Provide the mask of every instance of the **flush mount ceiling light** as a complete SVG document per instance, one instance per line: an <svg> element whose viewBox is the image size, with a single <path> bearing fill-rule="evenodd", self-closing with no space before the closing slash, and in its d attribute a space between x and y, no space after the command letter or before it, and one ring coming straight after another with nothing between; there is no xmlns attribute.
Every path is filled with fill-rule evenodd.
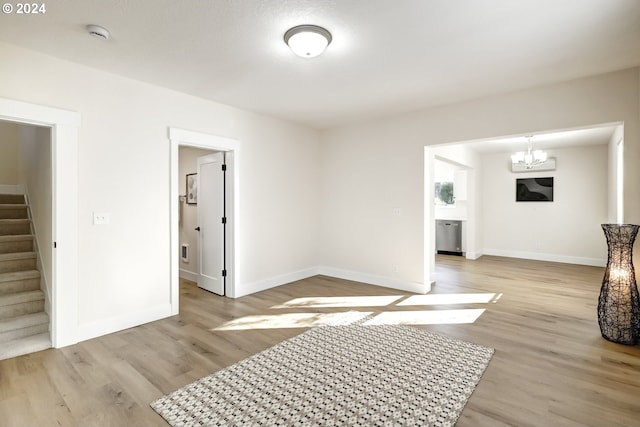
<svg viewBox="0 0 640 427"><path fill-rule="evenodd" d="M91 24L93 25L87 25L86 28L90 35L95 36L93 37L100 38L105 40L109 40L110 35L109 31L105 28L101 26Z"/></svg>
<svg viewBox="0 0 640 427"><path fill-rule="evenodd" d="M524 165L528 169L532 169L536 166L541 164L547 161L547 153L541 150L532 150L532 144L531 140L532 136L526 136L527 140L527 152L518 152L512 155L511 156L512 164L516 165L517 164Z"/></svg>
<svg viewBox="0 0 640 427"><path fill-rule="evenodd" d="M314 25L301 25L289 29L284 35L284 41L296 55L305 58L311 58L320 55L332 41L331 33L327 30L321 27Z"/></svg>

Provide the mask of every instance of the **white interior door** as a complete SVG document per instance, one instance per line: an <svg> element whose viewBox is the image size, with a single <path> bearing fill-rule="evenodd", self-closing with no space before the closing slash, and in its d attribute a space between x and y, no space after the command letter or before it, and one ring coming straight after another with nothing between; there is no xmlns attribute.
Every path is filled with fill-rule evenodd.
<svg viewBox="0 0 640 427"><path fill-rule="evenodd" d="M223 221L224 215L224 173L222 165L224 164L224 153L216 153L210 155L199 157L197 171L197 207L199 242L199 269L198 286L219 295L225 295L224 278L223 274L224 266L224 225Z"/></svg>

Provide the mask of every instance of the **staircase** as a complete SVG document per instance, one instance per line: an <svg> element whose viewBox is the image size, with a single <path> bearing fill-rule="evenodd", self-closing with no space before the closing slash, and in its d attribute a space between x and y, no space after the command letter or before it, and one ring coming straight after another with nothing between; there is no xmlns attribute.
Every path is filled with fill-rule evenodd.
<svg viewBox="0 0 640 427"><path fill-rule="evenodd" d="M41 289L41 275L38 269L38 265L28 208L23 195L0 195L0 360L50 348L49 318L44 309L44 294Z"/></svg>

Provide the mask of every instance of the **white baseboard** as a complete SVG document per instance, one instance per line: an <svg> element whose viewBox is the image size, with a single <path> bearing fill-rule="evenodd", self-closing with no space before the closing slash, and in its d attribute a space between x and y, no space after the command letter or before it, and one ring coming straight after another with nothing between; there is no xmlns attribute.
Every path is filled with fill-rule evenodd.
<svg viewBox="0 0 640 427"><path fill-rule="evenodd" d="M281 275L247 284L241 285L240 289L236 289L233 299L289 283L318 275L323 275L348 280L410 292L423 294L427 291L424 284L420 283L382 276L324 266L319 266Z"/></svg>
<svg viewBox="0 0 640 427"><path fill-rule="evenodd" d="M188 270L183 269L179 269L179 277L197 283L199 274Z"/></svg>
<svg viewBox="0 0 640 427"><path fill-rule="evenodd" d="M483 255L483 252L466 252L465 254L465 258L471 260L475 260L479 258Z"/></svg>
<svg viewBox="0 0 640 427"><path fill-rule="evenodd" d="M77 331L77 342L86 340L123 330L171 316L171 304L163 304L145 309L98 321L87 324L79 325Z"/></svg>
<svg viewBox="0 0 640 427"><path fill-rule="evenodd" d="M321 266L317 269L319 274L347 280L355 281L373 285L391 288L409 292L423 294L427 292L424 283L415 282L394 278L347 270L325 266Z"/></svg>
<svg viewBox="0 0 640 427"><path fill-rule="evenodd" d="M14 185L10 185L0 184L0 194L23 194L25 193L24 189L24 185L20 184Z"/></svg>
<svg viewBox="0 0 640 427"><path fill-rule="evenodd" d="M555 262L573 264L592 266L602 267L606 266L606 259L581 257L551 254L532 252L511 251L492 249L485 249L482 250L484 255L488 255L505 257L526 259Z"/></svg>
<svg viewBox="0 0 640 427"><path fill-rule="evenodd" d="M310 268L284 274L246 284L236 285L235 294L231 297L236 298L272 288L299 280L314 276L319 274L317 267L312 267Z"/></svg>

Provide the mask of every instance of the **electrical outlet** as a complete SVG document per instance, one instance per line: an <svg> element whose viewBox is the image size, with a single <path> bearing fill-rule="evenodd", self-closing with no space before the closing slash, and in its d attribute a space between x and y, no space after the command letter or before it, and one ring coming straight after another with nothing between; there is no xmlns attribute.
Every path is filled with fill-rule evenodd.
<svg viewBox="0 0 640 427"><path fill-rule="evenodd" d="M394 273L398 273L399 270L397 265L395 264L393 264L392 267L392 272Z"/></svg>
<svg viewBox="0 0 640 427"><path fill-rule="evenodd" d="M396 207L392 209L392 212L394 216L401 216L402 212L401 213L401 208L397 207Z"/></svg>
<svg viewBox="0 0 640 427"><path fill-rule="evenodd" d="M94 212L93 215L93 224L96 225L102 225L109 224L110 222L110 213L100 213Z"/></svg>

